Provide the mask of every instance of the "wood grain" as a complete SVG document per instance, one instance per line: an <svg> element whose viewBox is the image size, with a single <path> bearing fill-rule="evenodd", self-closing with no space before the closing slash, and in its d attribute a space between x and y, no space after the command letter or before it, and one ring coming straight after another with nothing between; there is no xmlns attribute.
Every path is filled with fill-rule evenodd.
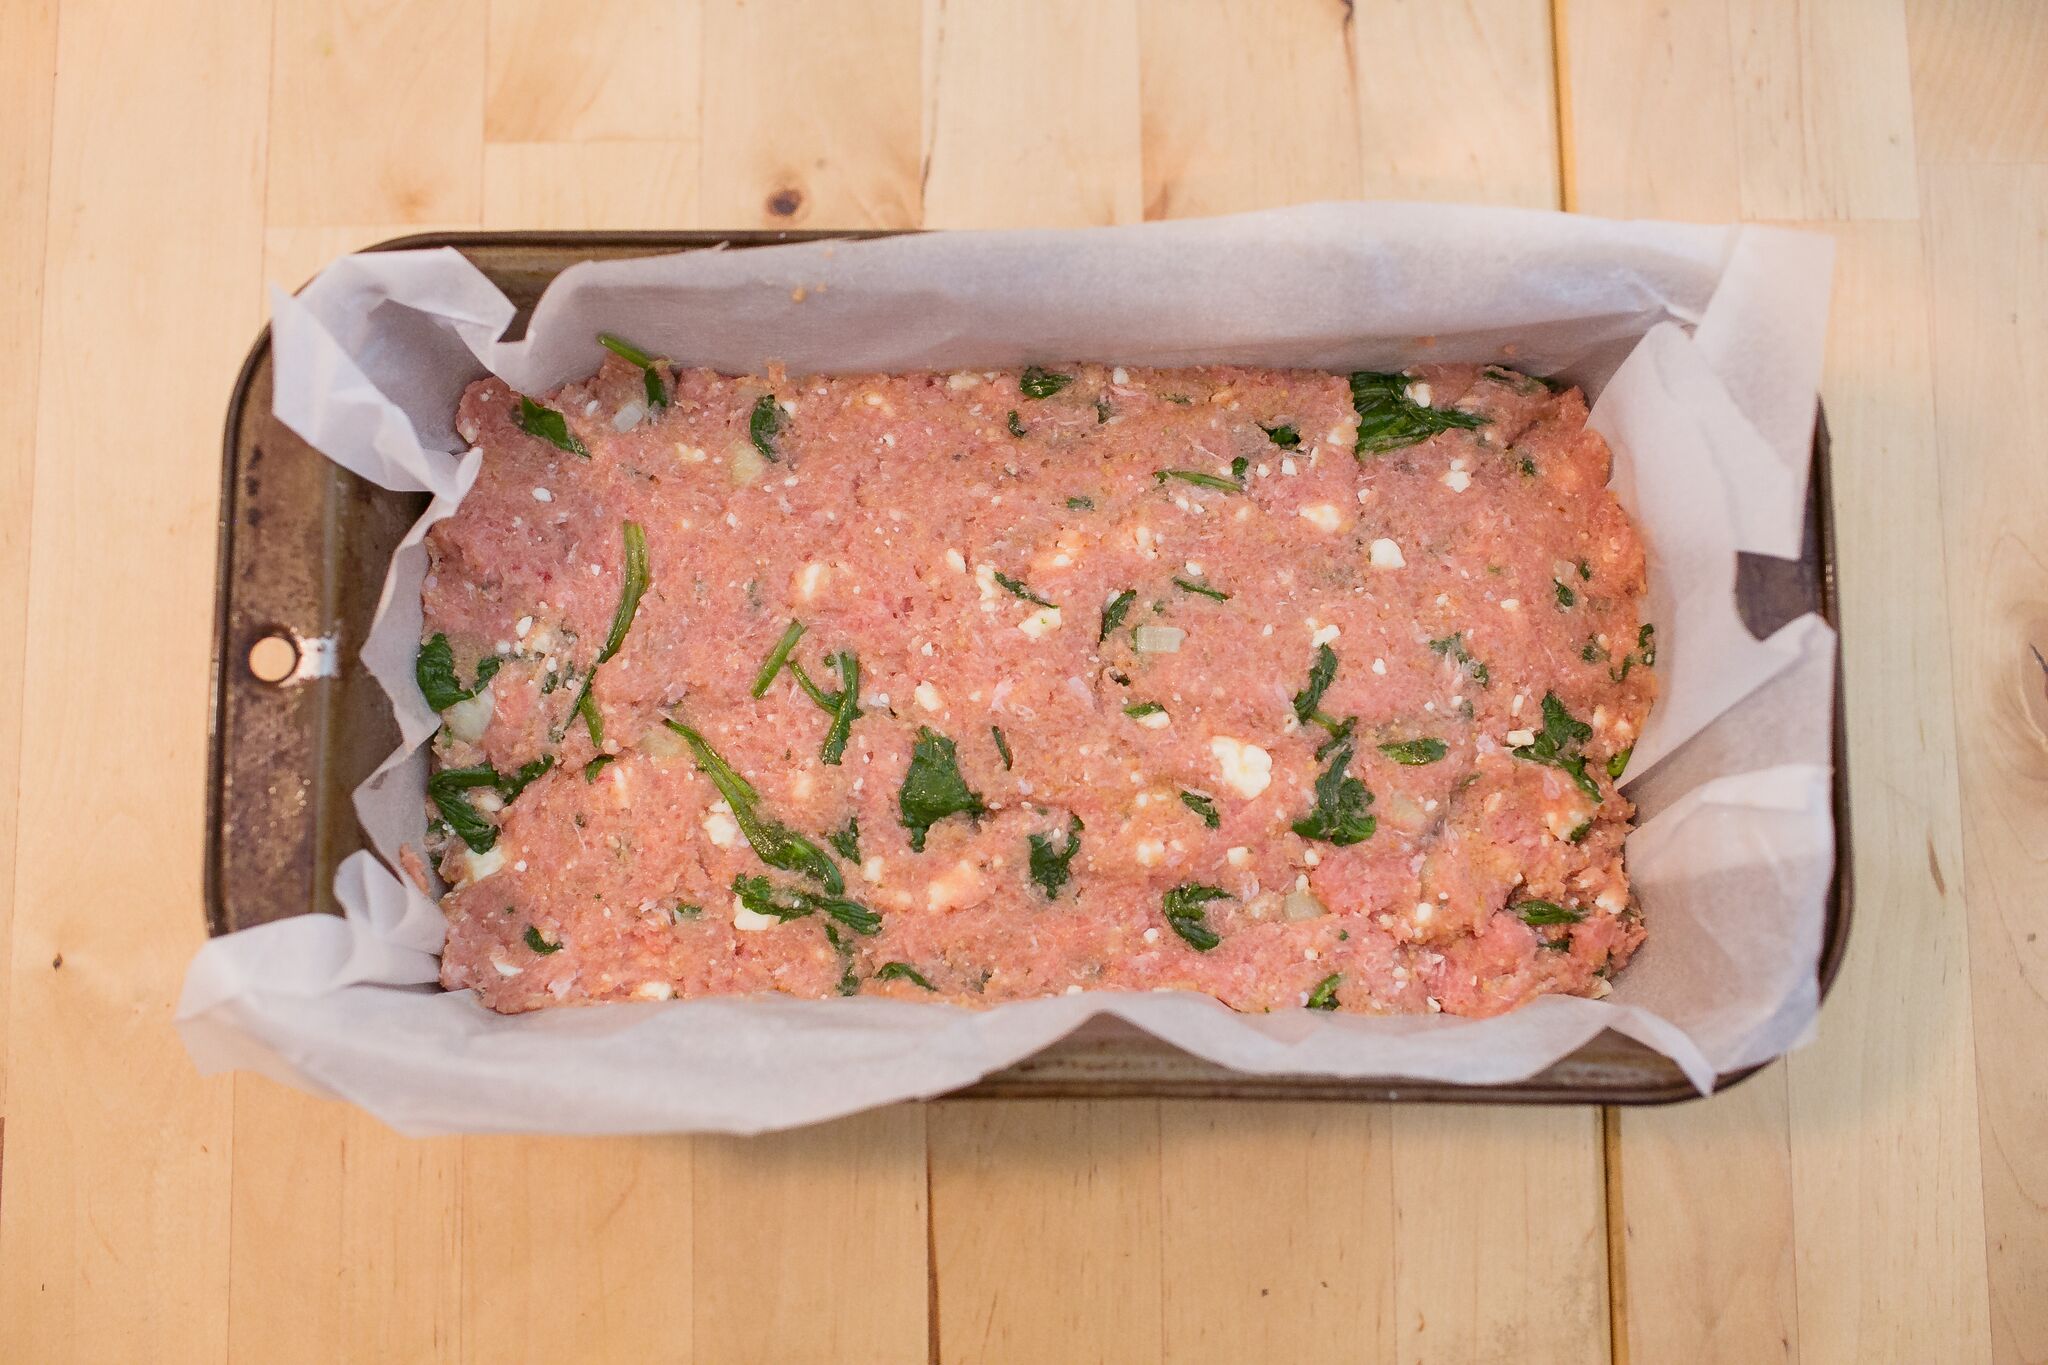
<svg viewBox="0 0 2048 1365"><path fill-rule="evenodd" d="M1271 3L1267 0L1142 0L1137 10L1144 217L1154 219L1237 212L1317 200L1355 197L1362 183L1348 7L1335 3Z"/></svg>
<svg viewBox="0 0 2048 1365"><path fill-rule="evenodd" d="M1609 1354L1602 1153L1598 1111L1584 1108L1441 1107L1395 1107L1391 1120L1397 1275L1393 1303L1400 1360L1495 1362L1592 1360Z"/></svg>
<svg viewBox="0 0 2048 1365"><path fill-rule="evenodd" d="M1953 658L1964 858L1983 1152L1984 1225L1988 1236L1993 1355L2002 1362L2048 1358L2048 1100L2039 1048L2048 1031L2048 931L2041 912L2042 873L2048 862L2048 601L2048 475L2031 431L1999 413L2012 394L2048 384L2048 164L2017 169L1968 166L1930 170L1926 182L1934 356L1934 407L1940 451L1939 504L1949 569L1948 635ZM1951 1120L1962 1130L1970 1114Z"/></svg>
<svg viewBox="0 0 2048 1365"><path fill-rule="evenodd" d="M934 1105L930 1114L932 1244L941 1360L986 1365L1057 1360L1146 1361L1162 1359L1162 1192L1160 1105L1149 1101L957 1101Z"/></svg>
<svg viewBox="0 0 2048 1365"><path fill-rule="evenodd" d="M0 83L0 241L9 245L0 255L0 409L20 415L16 435L0 452L0 1116L7 1114L7 1047L11 976L5 969L11 936L17 818L23 784L19 781L23 718L24 659L38 388L40 374L45 230L48 206L50 142L58 16L54 0L0 7L0 51L12 54L16 78Z"/></svg>
<svg viewBox="0 0 2048 1365"><path fill-rule="evenodd" d="M1136 222L1142 214L1136 0L931 0L926 63L929 107L924 172L924 223L931 227L1078 226Z"/></svg>
<svg viewBox="0 0 2048 1365"><path fill-rule="evenodd" d="M929 1351L925 1111L913 1106L899 1106L804 1130L752 1139L704 1138L697 1141L695 1267L697 1356L704 1362L775 1365L791 1362L922 1362Z"/></svg>
<svg viewBox="0 0 2048 1365"><path fill-rule="evenodd" d="M462 1336L462 1217L461 1142L403 1139L360 1110L303 1095L254 1075L234 1078L235 1102L228 1359L258 1365L284 1360L303 1362L454 1359Z"/></svg>
<svg viewBox="0 0 2048 1365"><path fill-rule="evenodd" d="M231 1083L197 1081L167 1023L182 974L201 937L195 807L167 817L164 794L201 791L220 403L259 319L254 278L261 251L266 85L236 74L267 69L270 13L261 3L218 3L188 11L75 1L64 6L56 56L42 328L44 353L74 358L38 377L32 547L27 612L21 765L35 785L18 821L6 1167L0 1211L0 1359L219 1360L227 1331ZM80 702L79 668L110 657L109 646L146 669L112 708ZM106 355L108 337L124 338L120 401L109 401L107 367L77 359ZM94 856L77 857L81 831L92 831Z"/></svg>
<svg viewBox="0 0 2048 1365"><path fill-rule="evenodd" d="M461 1359L481 1365L582 1360L691 1361L693 1352L694 1143L688 1138L579 1139L493 1136L461 1138Z"/></svg>
<svg viewBox="0 0 2048 1365"><path fill-rule="evenodd" d="M585 0L569 10L551 0L489 0L487 90L482 136L488 143L642 141L695 142L700 116L699 80L702 52L702 6L695 0Z"/></svg>
<svg viewBox="0 0 2048 1365"><path fill-rule="evenodd" d="M270 109L273 154L268 165L268 222L271 227L476 219L479 209L487 15L484 0L292 0L277 7Z"/></svg>
<svg viewBox="0 0 2048 1365"><path fill-rule="evenodd" d="M720 228L785 227L910 227L919 221L921 14L917 0L872 0L868 3L814 7L797 0L704 0L703 49L718 56L703 63L701 209L707 223Z"/></svg>
<svg viewBox="0 0 2048 1365"><path fill-rule="evenodd" d="M2037 164L2048 162L2048 84L2039 77L2048 67L2048 5L2010 0L1909 0L1905 7L1919 156L1924 163Z"/></svg>
<svg viewBox="0 0 2048 1365"><path fill-rule="evenodd" d="M1385 1106L1179 1102L1160 1106L1163 1357L1174 1362L1392 1358L1395 1346L1394 1289L1402 1268L1395 1241L1391 1120Z"/></svg>
<svg viewBox="0 0 2048 1365"><path fill-rule="evenodd" d="M1472 0L1456 5L1431 4L1423 0L1354 0L1353 32L1365 195L1372 198L1427 199L1556 208L1559 188L1559 151L1551 11L1545 0Z"/></svg>
<svg viewBox="0 0 2048 1365"><path fill-rule="evenodd" d="M1575 168L1567 202L1577 211L1612 216L1656 216L1705 221L1728 221L1739 216L1741 173L1735 126L1732 55L1725 6L1721 3L1650 5L1631 0L1567 0L1562 6L1563 60L1570 79L1561 101Z"/></svg>
<svg viewBox="0 0 2048 1365"><path fill-rule="evenodd" d="M692 139L671 141L502 143L486 146L483 156L483 223L489 227L572 230L609 229L679 229L699 223L700 149Z"/></svg>

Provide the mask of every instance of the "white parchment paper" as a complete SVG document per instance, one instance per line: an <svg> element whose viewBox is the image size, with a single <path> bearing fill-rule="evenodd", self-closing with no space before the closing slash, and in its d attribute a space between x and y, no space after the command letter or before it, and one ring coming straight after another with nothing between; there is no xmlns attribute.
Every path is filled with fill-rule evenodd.
<svg viewBox="0 0 2048 1365"><path fill-rule="evenodd" d="M1832 252L1829 239L1765 227L1711 228L1457 206L1330 204L1211 220L1106 229L944 234L680 255L573 267L545 293L520 341L502 341L513 306L453 250L347 257L294 297L273 291L276 413L320 451L372 482L434 495L430 509L395 556L362 660L389 692L406 743L356 794L371 845L336 874L345 917L300 916L210 941L190 966L177 1023L202 1071L242 1067L362 1105L403 1131L765 1131L946 1091L1027 1056L1097 1015L1114 1015L1211 1061L1245 1071L1498 1082L1529 1076L1609 1027L1667 1053L1696 1084L1794 1047L1811 1032L1833 846L1829 798L1833 633L1813 616L1756 641L1734 608L1736 553L1798 554ZM504 1018L436 985L440 912L386 864L424 832L425 743L437 723L412 682L426 528L455 508L478 467L450 426L461 389L488 371L533 394L597 368L599 330L615 331L679 363L748 372L776 360L799 372L976 367L1077 360L1166 365L1219 361L1386 370L1425 360L1503 361L1577 382L1597 397L1592 419L1616 449L1615 486L1647 539L1663 692L1630 768L1641 818L1627 851L1651 936L1606 1001L1548 997L1494 1020L1308 1013L1241 1015L1196 994L1083 994L974 1010L872 999L744 998L594 1006Z"/></svg>

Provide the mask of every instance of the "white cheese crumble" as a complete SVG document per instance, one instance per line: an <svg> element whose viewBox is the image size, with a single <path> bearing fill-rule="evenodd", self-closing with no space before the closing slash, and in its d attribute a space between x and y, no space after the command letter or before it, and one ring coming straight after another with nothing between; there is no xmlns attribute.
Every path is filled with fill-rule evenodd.
<svg viewBox="0 0 2048 1365"><path fill-rule="evenodd" d="M1387 675L1387 668L1384 659L1376 657L1372 662L1370 671L1376 675L1383 676Z"/></svg>
<svg viewBox="0 0 2048 1365"><path fill-rule="evenodd" d="M799 600L808 601L813 599L826 580L829 570L825 562L813 561L802 566L793 576L793 592Z"/></svg>
<svg viewBox="0 0 2048 1365"><path fill-rule="evenodd" d="M776 917L755 912L749 909L736 897L733 903L733 921L735 929L745 932L760 932L774 927L780 922Z"/></svg>
<svg viewBox="0 0 2048 1365"><path fill-rule="evenodd" d="M1234 846L1226 851L1226 861L1232 868L1241 868L1248 864L1250 856L1248 847L1243 846Z"/></svg>
<svg viewBox="0 0 2048 1365"><path fill-rule="evenodd" d="M1511 611L1519 610L1519 599L1510 598L1501 600L1499 605L1502 610Z"/></svg>
<svg viewBox="0 0 2048 1365"><path fill-rule="evenodd" d="M482 853L471 851L466 853L460 885L468 885L486 878L502 870L506 862L506 857L501 847L495 847Z"/></svg>
<svg viewBox="0 0 2048 1365"><path fill-rule="evenodd" d="M1061 627L1061 610L1057 607L1043 607L1035 611L1018 623L1017 629L1029 638L1037 640Z"/></svg>
<svg viewBox="0 0 2048 1365"><path fill-rule="evenodd" d="M1319 503L1300 508L1300 515L1320 530L1326 533L1336 532L1342 526L1342 515L1335 505L1327 503Z"/></svg>
<svg viewBox="0 0 2048 1365"><path fill-rule="evenodd" d="M1408 401L1425 408L1431 407L1433 395L1431 387L1426 381L1415 381L1406 386L1405 395Z"/></svg>
<svg viewBox="0 0 2048 1365"><path fill-rule="evenodd" d="M651 980L640 983L632 993L634 999L645 1001L665 1001L673 998L674 993L672 985L667 981Z"/></svg>
<svg viewBox="0 0 2048 1365"><path fill-rule="evenodd" d="M943 708L943 697L933 684L928 681L920 681L914 690L914 698L920 707L928 712L936 712Z"/></svg>
<svg viewBox="0 0 2048 1365"><path fill-rule="evenodd" d="M1134 846L1134 859L1140 866L1151 867L1159 865L1164 860L1165 846L1162 840L1141 840Z"/></svg>
<svg viewBox="0 0 2048 1365"><path fill-rule="evenodd" d="M1505 743L1510 749L1532 745L1535 741L1534 731L1525 728L1508 731L1503 739Z"/></svg>
<svg viewBox="0 0 2048 1365"><path fill-rule="evenodd" d="M534 500L543 504L552 502L553 498L552 492L544 486L534 486L531 491Z"/></svg>
<svg viewBox="0 0 2048 1365"><path fill-rule="evenodd" d="M739 827L731 815L721 811L712 811L705 816L702 822L702 828L706 836L714 846L724 848L733 846L739 834Z"/></svg>
<svg viewBox="0 0 2048 1365"><path fill-rule="evenodd" d="M1441 482L1455 492L1464 492L1471 486L1471 477L1469 473L1462 469L1453 468L1443 475Z"/></svg>
<svg viewBox="0 0 2048 1365"><path fill-rule="evenodd" d="M1320 646L1336 640L1340 635L1340 628L1334 624L1320 626L1315 629L1312 635L1311 642L1312 647Z"/></svg>
<svg viewBox="0 0 2048 1365"><path fill-rule="evenodd" d="M1405 566L1405 559L1398 544L1390 539L1382 537L1372 541L1370 548L1370 562L1374 568L1400 568Z"/></svg>
<svg viewBox="0 0 2048 1365"><path fill-rule="evenodd" d="M945 560L949 568L956 572L966 572L966 563L964 557L958 549L949 548L945 553Z"/></svg>
<svg viewBox="0 0 2048 1365"><path fill-rule="evenodd" d="M1135 718L1137 724L1148 729L1162 729L1171 724L1171 716L1166 712L1162 710L1148 713Z"/></svg>
<svg viewBox="0 0 2048 1365"><path fill-rule="evenodd" d="M1267 751L1260 747L1230 736L1219 735L1211 739L1210 749L1223 781L1242 796L1248 799L1259 796L1270 784L1272 761Z"/></svg>

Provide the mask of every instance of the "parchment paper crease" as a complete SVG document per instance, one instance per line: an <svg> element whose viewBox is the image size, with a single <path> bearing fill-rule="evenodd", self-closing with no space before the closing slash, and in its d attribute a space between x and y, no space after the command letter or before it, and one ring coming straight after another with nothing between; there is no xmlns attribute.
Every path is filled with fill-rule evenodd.
<svg viewBox="0 0 2048 1365"><path fill-rule="evenodd" d="M1100 1013L1114 1015L1207 1059L1245 1071L1507 1082L1536 1072L1609 1027L1672 1056L1696 1085L1799 1044L1811 1030L1833 844L1828 791L1833 632L1810 616L1756 641L1733 606L1737 549L1789 558L1798 552L1832 248L1826 238L1762 227L1714 228L1451 206L1329 204L1220 219L1089 230L942 234L671 256L573 267L546 292L520 341L502 342L512 304L453 250L377 254L340 259L296 297L273 291L276 413L315 447L367 480L434 495L431 508L394 558L362 660L390 693L406 744L357 791L358 814L384 860L423 832L424 743L437 723L412 683L426 527L454 510L478 467L450 427L461 388L490 371L533 393L597 367L596 332L613 330L681 363L747 372L776 359L795 372L923 369L1085 359L1140 364L1235 362L1386 370L1426 360L1501 360L1585 385L1616 456L1615 486L1649 542L1663 693L1630 769L1641 818L1627 851L1651 938L1605 1002L1549 997L1493 1021L1292 1012L1243 1016L1193 994L1084 994L973 1011L879 1000L730 999L599 1006L503 1018L436 986L440 912L369 852L353 855L336 874L345 917L301 916L210 941L189 969L177 1022L202 1071L242 1067L362 1105L403 1131L768 1131L954 1088L1030 1054Z"/></svg>

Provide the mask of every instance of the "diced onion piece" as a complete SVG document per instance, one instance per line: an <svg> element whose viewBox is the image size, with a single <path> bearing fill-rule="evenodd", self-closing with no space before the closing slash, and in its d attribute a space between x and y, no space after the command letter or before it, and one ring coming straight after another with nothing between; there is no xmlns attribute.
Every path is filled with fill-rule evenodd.
<svg viewBox="0 0 2048 1365"><path fill-rule="evenodd" d="M727 447L727 456L731 481L736 486L746 486L755 482L766 471L768 463L750 441L736 440Z"/></svg>
<svg viewBox="0 0 2048 1365"><path fill-rule="evenodd" d="M491 686L487 686L476 695L456 704L442 714L453 738L468 743L474 743L480 740L488 727L494 712L494 698Z"/></svg>
<svg viewBox="0 0 2048 1365"><path fill-rule="evenodd" d="M1310 892L1305 890L1296 890L1288 893L1283 899L1281 907L1283 917L1290 922L1304 921L1322 917L1327 913L1326 907Z"/></svg>
<svg viewBox="0 0 2048 1365"><path fill-rule="evenodd" d="M1185 636L1185 631L1177 627L1148 625L1137 627L1134 633L1134 647L1138 653L1178 653Z"/></svg>
<svg viewBox="0 0 2048 1365"><path fill-rule="evenodd" d="M629 431L639 424L645 414L646 410L643 405L636 401L629 401L614 414L612 425L615 431L622 433Z"/></svg>

